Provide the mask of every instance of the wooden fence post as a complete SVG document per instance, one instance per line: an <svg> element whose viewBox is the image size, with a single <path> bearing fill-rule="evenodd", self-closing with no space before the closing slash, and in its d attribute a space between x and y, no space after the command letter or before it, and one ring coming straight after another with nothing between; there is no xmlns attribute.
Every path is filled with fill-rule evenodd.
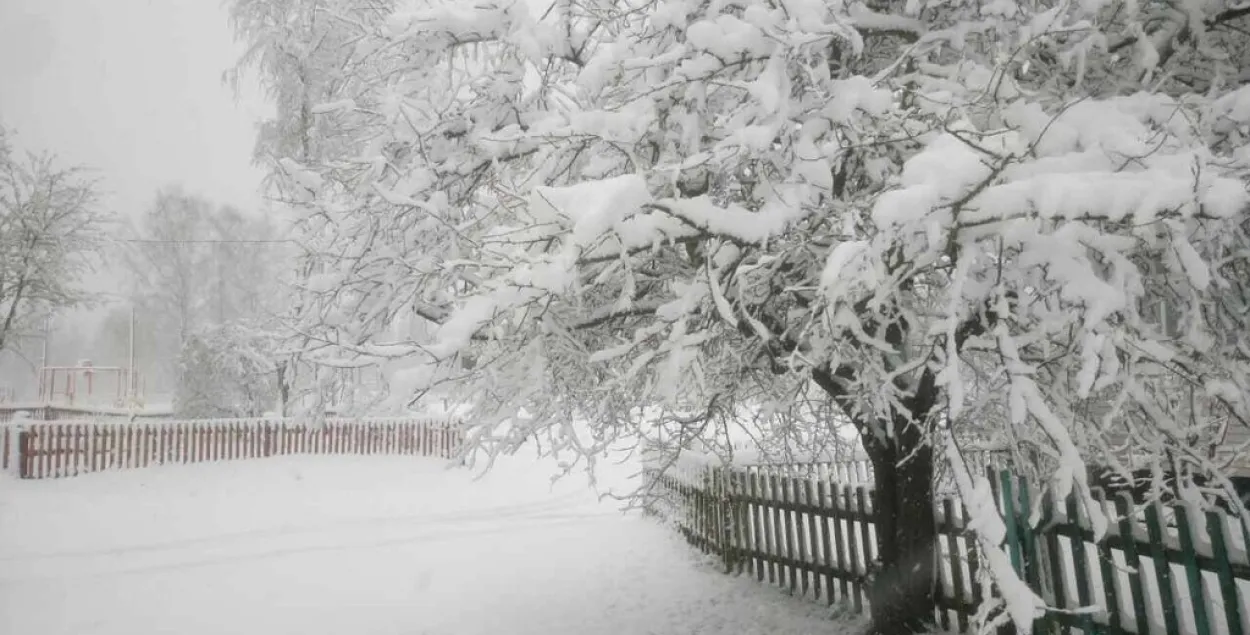
<svg viewBox="0 0 1250 635"><path fill-rule="evenodd" d="M19 472L19 478L26 479L34 478L34 469L33 440L31 431L27 429L19 429L18 436L18 444L19 454L18 458Z"/></svg>

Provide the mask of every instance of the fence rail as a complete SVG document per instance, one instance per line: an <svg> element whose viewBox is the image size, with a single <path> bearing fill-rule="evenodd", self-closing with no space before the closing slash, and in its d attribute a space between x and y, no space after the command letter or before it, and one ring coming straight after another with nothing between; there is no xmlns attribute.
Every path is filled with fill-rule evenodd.
<svg viewBox="0 0 1250 635"><path fill-rule="evenodd" d="M152 423L36 422L20 428L6 424L0 434L4 469L26 479L59 478L112 469L126 469L160 465L255 458L296 454L409 455L453 458L458 454L462 440L460 430L449 421L406 419L332 419L321 425L306 425L284 420L239 419L231 420L156 422Z"/></svg>
<svg viewBox="0 0 1250 635"><path fill-rule="evenodd" d="M1113 525L1107 538L1095 544L1087 516L1073 497L1058 502L1010 473L987 469L1000 512L1007 521L1006 549L1017 572L1053 609L1035 625L1035 632L1239 635L1250 632L1250 565L1246 548L1250 538L1238 520L1219 512L1199 512L1184 504L1137 506L1127 497L1098 501ZM866 580L870 565L876 558L873 493L867 486L841 485L829 478L829 469L796 470L794 475L778 474L775 466L759 467L704 467L683 471L648 471L657 512L669 517L692 545L721 559L727 572L747 575L830 604L841 602L861 613L867 600ZM943 628L967 631L986 590L977 551L967 531L968 516L956 498L938 500L934 510L939 536L938 619Z"/></svg>

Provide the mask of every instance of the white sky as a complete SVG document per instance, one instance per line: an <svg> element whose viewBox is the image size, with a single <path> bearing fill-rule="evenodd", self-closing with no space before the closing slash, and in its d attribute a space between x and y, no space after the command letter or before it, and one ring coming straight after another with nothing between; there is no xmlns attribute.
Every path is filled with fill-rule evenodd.
<svg viewBox="0 0 1250 635"><path fill-rule="evenodd" d="M222 73L232 66L243 48L233 40L222 0L0 0L0 122L17 134L13 141L20 150L53 151L65 165L81 164L98 171L106 209L126 218L145 211L160 186L177 184L218 204L232 204L247 212L264 213L258 189L264 172L250 162L257 121L271 111L254 85L247 85L237 100L232 89L221 82ZM56 328L90 332L104 313L88 309L59 316ZM116 292L116 273L102 268L86 284L103 293Z"/></svg>
<svg viewBox="0 0 1250 635"><path fill-rule="evenodd" d="M23 149L53 151L67 163L85 164L99 171L108 207L124 216L143 210L160 186L176 183L211 200L259 211L258 186L263 173L250 163L255 121L269 110L252 86L236 101L233 91L221 82L221 73L231 66L242 48L233 41L221 0L0 0L0 122L17 131L16 144Z"/></svg>

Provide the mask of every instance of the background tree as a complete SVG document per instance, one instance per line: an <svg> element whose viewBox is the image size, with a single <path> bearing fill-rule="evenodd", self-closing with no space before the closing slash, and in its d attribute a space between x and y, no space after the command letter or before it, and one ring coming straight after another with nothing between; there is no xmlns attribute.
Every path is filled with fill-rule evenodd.
<svg viewBox="0 0 1250 635"><path fill-rule="evenodd" d="M1035 448L1027 462L1056 496L1078 495L1100 537L1106 522L1090 497L1084 458L1104 455L1125 439L1155 461L1162 441L1210 431L1217 419L1247 422L1244 312L1240 292L1250 158L1238 144L1247 122L1246 45L1236 30L1249 11L1217 2L1184 10L1109 2L1008 4L767 2L557 2L535 14L522 3L432 3L392 10L384 3L268 3L236 2L236 10L291 12L272 24L322 24L324 31L287 29L281 42L249 27L239 32L270 52L319 50L297 58L322 77L315 103L286 66L260 68L279 100L335 130L334 143L300 157L279 143L266 145L279 191L301 210L306 276L299 313L305 360L328 365L371 364L393 371L392 392L406 401L444 383L473 408L471 439L488 452L512 451L537 434L551 450L589 459L621 439L662 437L680 447L724 441L723 431L747 412L764 423L854 424L874 467L878 550L870 592L874 633L923 632L933 625L936 543L932 504L936 463L948 461L1005 604L987 614L1027 629L1044 604L1014 574L997 544L1002 522L987 501L988 481L968 475L960 446L973 437L997 437ZM813 384L840 412L826 421L783 416ZM429 337L397 332L394 324L413 314L430 322ZM1221 466L1195 452L1185 455L1191 467L1219 478ZM1163 300L1176 314L1174 331L1144 309ZM1179 397L1187 387L1203 394L1203 416ZM1002 430L976 424L975 414L999 413Z"/></svg>
<svg viewBox="0 0 1250 635"><path fill-rule="evenodd" d="M260 416L274 408L278 398L278 378L274 346L275 340L269 332L236 322L213 326L193 333L185 343L179 358L181 376L173 403L174 413L181 418L235 418Z"/></svg>
<svg viewBox="0 0 1250 635"><path fill-rule="evenodd" d="M278 225L267 218L248 215L230 206L219 206L173 187L159 191L150 210L129 230L122 261L131 280L131 300L136 309L142 361L148 363L144 375L150 378L166 378L162 385L149 384L149 390L165 394L198 392L184 383L195 380L194 372L207 367L182 358L208 339L220 345L225 336L243 331L224 326L250 324L249 330L258 330L279 312L285 299L282 283L285 268L289 267L287 245L279 235ZM115 340L120 334L120 321L110 333ZM230 402L220 407L234 408Z"/></svg>
<svg viewBox="0 0 1250 635"><path fill-rule="evenodd" d="M6 350L18 338L27 335L51 313L84 304L92 295L81 286L99 247L105 216L98 208L98 195L95 182L89 179L82 168L58 166L54 156L47 154L15 157L4 129L0 128L0 351Z"/></svg>

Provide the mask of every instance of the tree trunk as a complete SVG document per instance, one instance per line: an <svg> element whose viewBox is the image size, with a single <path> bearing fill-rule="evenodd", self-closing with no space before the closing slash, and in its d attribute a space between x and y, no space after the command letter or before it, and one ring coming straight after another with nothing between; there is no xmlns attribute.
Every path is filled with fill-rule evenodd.
<svg viewBox="0 0 1250 635"><path fill-rule="evenodd" d="M855 416L855 402L849 390L856 371L841 365L834 370L820 369L813 372L813 378L855 422L874 470L873 518L875 523L878 559L870 568L868 591L871 615L870 635L906 635L929 632L935 627L936 595L937 529L933 503L934 453L928 439L930 423L940 395L932 370L923 371L912 395L902 401L892 423L893 434L888 440L877 437L880 427Z"/></svg>
<svg viewBox="0 0 1250 635"><path fill-rule="evenodd" d="M937 530L933 505L933 454L931 445L908 448L904 438L917 435L903 435L899 443L885 446L873 442L869 454L875 473L874 513L879 558L868 588L872 622L869 632L873 635L903 635L927 632L935 627Z"/></svg>

